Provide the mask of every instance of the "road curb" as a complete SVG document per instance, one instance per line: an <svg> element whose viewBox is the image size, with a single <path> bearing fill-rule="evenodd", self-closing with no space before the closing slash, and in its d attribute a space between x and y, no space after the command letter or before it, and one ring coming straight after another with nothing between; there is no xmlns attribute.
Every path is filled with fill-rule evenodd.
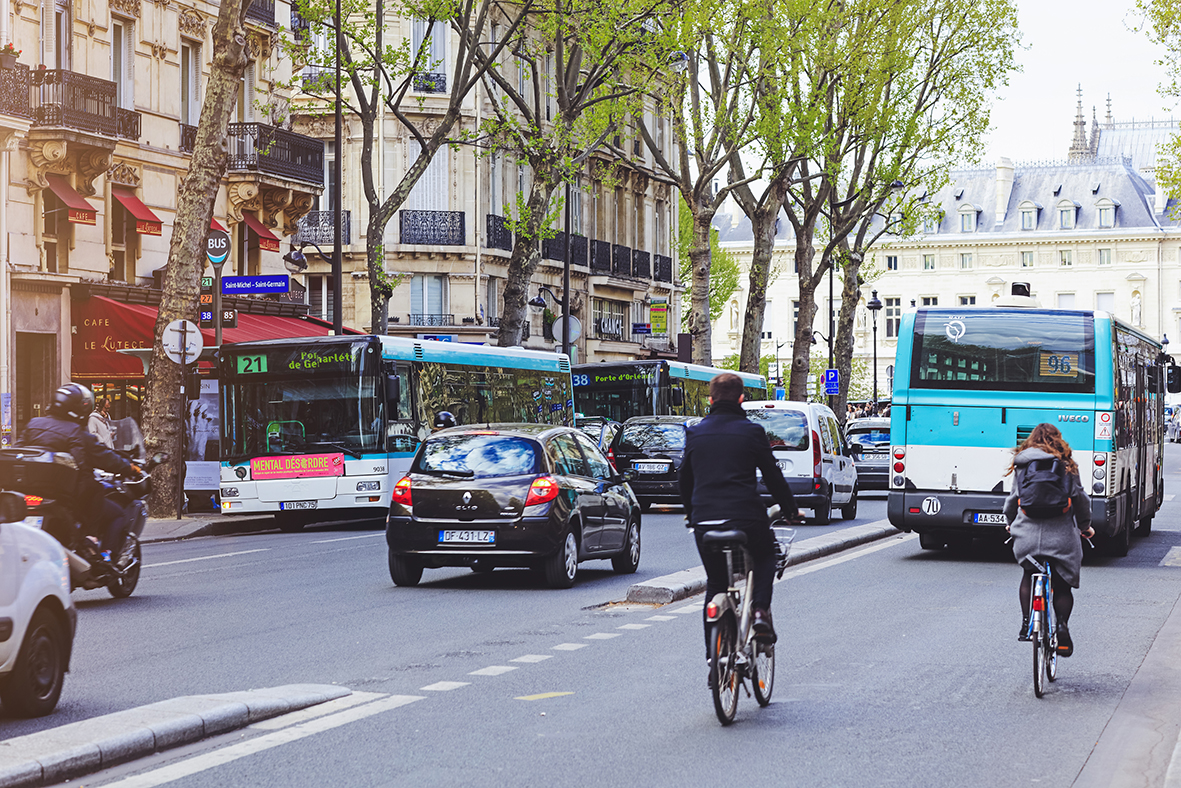
<svg viewBox="0 0 1181 788"><path fill-rule="evenodd" d="M809 538L794 544L788 562L789 566L812 560L873 541L903 533L884 520L844 529L820 536ZM704 567L695 567L631 585L625 601L635 603L666 604L692 596L704 590L706 580Z"/></svg>
<svg viewBox="0 0 1181 788"><path fill-rule="evenodd" d="M351 694L349 689L331 685L297 684L264 689L213 695L185 696L82 721L0 742L0 788L22 788L55 784L167 749Z"/></svg>
<svg viewBox="0 0 1181 788"><path fill-rule="evenodd" d="M222 536L276 528L273 515L267 514L212 518L197 518L182 520L149 520L140 538L141 543L169 542L204 536Z"/></svg>

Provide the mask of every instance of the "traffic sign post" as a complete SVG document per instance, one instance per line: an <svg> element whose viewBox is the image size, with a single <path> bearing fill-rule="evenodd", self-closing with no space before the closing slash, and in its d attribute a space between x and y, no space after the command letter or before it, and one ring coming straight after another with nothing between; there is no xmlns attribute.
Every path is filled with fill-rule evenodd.
<svg viewBox="0 0 1181 788"><path fill-rule="evenodd" d="M162 347L165 353L172 361L181 365L181 404L180 449L177 461L177 481L179 494L177 506L177 518L181 519L183 515L185 468L185 433L183 409L187 407L185 395L186 366L198 360L203 349L203 338L197 325L187 320L173 320L165 327L162 339Z"/></svg>
<svg viewBox="0 0 1181 788"><path fill-rule="evenodd" d="M215 346L219 347L222 343L222 318L221 289L222 268L228 258L231 246L230 235L225 230L210 229L206 237L206 255L215 272L213 286L213 299L212 308L215 319Z"/></svg>

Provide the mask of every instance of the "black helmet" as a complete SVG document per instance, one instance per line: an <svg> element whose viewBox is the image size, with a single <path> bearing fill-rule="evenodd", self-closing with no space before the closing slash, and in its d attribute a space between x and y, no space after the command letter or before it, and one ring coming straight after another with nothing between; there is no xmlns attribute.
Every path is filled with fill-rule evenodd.
<svg viewBox="0 0 1181 788"><path fill-rule="evenodd" d="M435 429L443 429L457 426L457 421L452 413L448 411L440 411L435 415L433 425Z"/></svg>
<svg viewBox="0 0 1181 788"><path fill-rule="evenodd" d="M47 412L84 424L94 409L95 401L92 391L85 386L71 382L57 389L54 393Z"/></svg>

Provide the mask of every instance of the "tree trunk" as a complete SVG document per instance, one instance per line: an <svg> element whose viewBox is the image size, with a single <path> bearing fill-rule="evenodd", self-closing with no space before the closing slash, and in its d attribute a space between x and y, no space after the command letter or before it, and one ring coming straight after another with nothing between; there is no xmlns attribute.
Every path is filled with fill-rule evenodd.
<svg viewBox="0 0 1181 788"><path fill-rule="evenodd" d="M385 223L381 219L379 211L374 210L375 206L371 205L367 233L366 254L371 306L371 316L370 321L371 333L382 335L388 333L388 304L392 291L385 269L384 245L381 241L384 235ZM374 238L380 239L376 242L369 240Z"/></svg>
<svg viewBox="0 0 1181 788"><path fill-rule="evenodd" d="M527 202L527 213L524 232L517 233L511 258L509 262L503 297L503 308L497 343L500 347L511 347L523 344L523 331L528 308L528 289L535 271L540 261L539 238L555 186L549 172L535 168L533 180Z"/></svg>
<svg viewBox="0 0 1181 788"><path fill-rule="evenodd" d="M761 345L766 305L766 290L768 285L776 232L776 215L782 200L774 205L774 210L759 210L752 213L753 248L749 274L746 306L741 337L739 369L744 372L758 374L760 370Z"/></svg>
<svg viewBox="0 0 1181 788"><path fill-rule="evenodd" d="M710 311L710 269L711 261L710 238L713 218L716 210L712 203L690 203L693 220L692 242L689 252L692 273L691 296L690 300L691 310L688 322L691 344L693 363L712 366L712 326Z"/></svg>
<svg viewBox="0 0 1181 788"><path fill-rule="evenodd" d="M228 163L227 126L237 98L238 88L247 63L243 0L226 0L220 6L218 19L213 29L214 54L190 166L180 185L177 210L163 282L163 293L155 328L155 339L148 374L142 424L148 453L165 452L172 459L153 473L153 492L148 502L153 516L169 516L178 509L184 493L177 479L178 463L185 463L180 451L186 401L181 392L182 368L163 353L162 338L164 329L172 320L191 319L199 314L199 280L207 262L204 240L209 230L215 200Z"/></svg>
<svg viewBox="0 0 1181 788"><path fill-rule="evenodd" d="M834 403L834 410L840 423L845 425L850 387L852 383L852 359L854 348L854 324L860 296L860 282L859 271L864 258L862 253L848 251L847 246L843 244L841 250L844 263L842 270L843 285L841 295L841 307L839 313L834 348L835 362L843 385Z"/></svg>
<svg viewBox="0 0 1181 788"><path fill-rule="evenodd" d="M807 401L813 326L817 308L815 297L815 279L812 275L812 264L815 252L809 227L809 232L796 239L795 263L798 271L799 295L799 308L792 354L791 376L789 384L788 399L795 401Z"/></svg>

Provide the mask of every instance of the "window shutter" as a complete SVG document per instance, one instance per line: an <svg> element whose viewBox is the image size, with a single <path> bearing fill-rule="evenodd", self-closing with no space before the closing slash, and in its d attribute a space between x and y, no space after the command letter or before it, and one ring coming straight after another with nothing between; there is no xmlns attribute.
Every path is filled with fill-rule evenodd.
<svg viewBox="0 0 1181 788"><path fill-rule="evenodd" d="M406 204L407 209L441 211L448 210L449 202L448 180L450 151L448 147L443 146L438 149L425 170L413 188ZM418 145L414 142L408 142L408 150L407 167L417 158Z"/></svg>
<svg viewBox="0 0 1181 788"><path fill-rule="evenodd" d="M411 282L411 299L410 314L421 314L423 311L423 275L417 275L412 277Z"/></svg>
<svg viewBox="0 0 1181 788"><path fill-rule="evenodd" d="M135 46L134 23L126 21L123 25L124 31L124 65L122 77L122 107L126 109L134 109L134 88Z"/></svg>

